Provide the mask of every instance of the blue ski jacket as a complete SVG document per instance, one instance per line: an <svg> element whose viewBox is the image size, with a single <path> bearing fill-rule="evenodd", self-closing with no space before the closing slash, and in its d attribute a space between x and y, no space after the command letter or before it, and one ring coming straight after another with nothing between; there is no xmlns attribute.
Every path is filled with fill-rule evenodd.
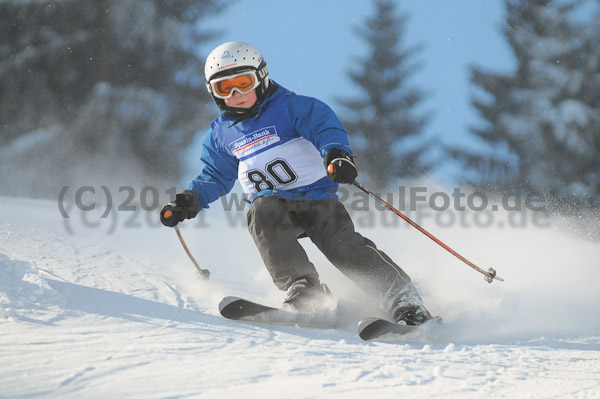
<svg viewBox="0 0 600 399"><path fill-rule="evenodd" d="M251 201L260 196L275 196L288 199L313 200L335 197L338 186L327 177L323 162L324 155L332 148L338 148L352 154L348 140L347 132L331 108L319 99L298 95L271 81L275 88L257 108L253 115L235 124L237 116L224 112L215 120L211 122L211 127L203 140L201 158L204 164L202 171L190 184L188 188L199 196L200 210L231 190L238 178L245 193Z"/></svg>

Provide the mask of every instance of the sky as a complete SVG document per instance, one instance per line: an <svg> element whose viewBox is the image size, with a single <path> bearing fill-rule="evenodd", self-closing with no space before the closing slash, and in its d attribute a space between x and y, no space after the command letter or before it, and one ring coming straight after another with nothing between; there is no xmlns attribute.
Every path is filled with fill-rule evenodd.
<svg viewBox="0 0 600 399"><path fill-rule="evenodd" d="M365 0L306 0L300 1L263 0L259 2L250 0L237 0L223 13L203 23L207 29L217 29L221 34L201 50L205 55L222 42L237 40L249 42L261 51L268 65L271 78L299 94L315 97L325 101L342 117L343 111L337 99L359 93L347 75L357 59L367 55L367 46L356 31L374 11L373 2ZM496 72L508 72L514 68L515 61L502 31L505 10L501 0L397 1L399 11L409 16L405 34L404 46L422 45L424 49L413 59L421 64L421 69L411 77L410 83L425 91L428 95L421 108L435 113L426 130L426 136L438 138L445 143L466 147L478 146L467 130L480 120L470 101L473 91L469 81L469 66L477 65Z"/></svg>

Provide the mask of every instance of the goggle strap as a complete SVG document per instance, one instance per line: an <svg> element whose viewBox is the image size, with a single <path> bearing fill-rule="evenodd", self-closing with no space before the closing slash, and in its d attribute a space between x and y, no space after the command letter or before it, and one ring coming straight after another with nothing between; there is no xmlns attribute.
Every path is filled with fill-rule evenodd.
<svg viewBox="0 0 600 399"><path fill-rule="evenodd" d="M268 74L268 68L266 64L263 67L257 70L257 75L259 79L260 80L264 79Z"/></svg>

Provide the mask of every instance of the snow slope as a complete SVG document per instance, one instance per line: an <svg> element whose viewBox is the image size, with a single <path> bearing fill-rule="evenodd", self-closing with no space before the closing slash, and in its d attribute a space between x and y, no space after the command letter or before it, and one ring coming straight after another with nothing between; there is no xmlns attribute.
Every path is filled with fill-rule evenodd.
<svg viewBox="0 0 600 399"><path fill-rule="evenodd" d="M445 325L431 340L394 343L363 343L355 334L355 321L371 312L360 303L353 285L330 266L307 242L306 249L346 311L341 329L322 330L263 326L230 322L219 317L216 305L224 295L239 295L277 305L285 295L273 287L239 215L234 226L228 214L216 208L204 220L181 229L194 255L212 273L210 283L201 282L171 229L157 227L155 213L140 213L134 223L126 223L122 213L105 219L72 213L70 219L61 218L56 202L0 197L0 398L318 398L322 397L435 398L600 398L600 295L597 285L597 264L600 257L600 243L567 233L563 222L544 228L438 228L438 236L477 264L495 267L506 282L491 284L415 231L404 227L359 229L407 269L419 287L431 311L444 317Z"/></svg>

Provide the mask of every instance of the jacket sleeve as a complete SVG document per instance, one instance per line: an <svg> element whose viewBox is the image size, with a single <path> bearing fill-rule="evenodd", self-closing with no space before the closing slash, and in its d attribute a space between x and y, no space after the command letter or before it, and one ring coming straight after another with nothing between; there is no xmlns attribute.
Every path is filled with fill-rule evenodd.
<svg viewBox="0 0 600 399"><path fill-rule="evenodd" d="M321 101L311 97L288 94L286 99L291 120L294 127L301 136L313 143L323 157L331 148L338 148L347 152L352 155L347 132L334 112L328 105Z"/></svg>
<svg viewBox="0 0 600 399"><path fill-rule="evenodd" d="M202 171L190 184L188 188L199 196L200 209L209 207L209 204L226 194L231 190L237 178L238 164L238 160L234 157L220 150L214 141L212 130L209 130L203 140L202 147L201 160L204 164Z"/></svg>

